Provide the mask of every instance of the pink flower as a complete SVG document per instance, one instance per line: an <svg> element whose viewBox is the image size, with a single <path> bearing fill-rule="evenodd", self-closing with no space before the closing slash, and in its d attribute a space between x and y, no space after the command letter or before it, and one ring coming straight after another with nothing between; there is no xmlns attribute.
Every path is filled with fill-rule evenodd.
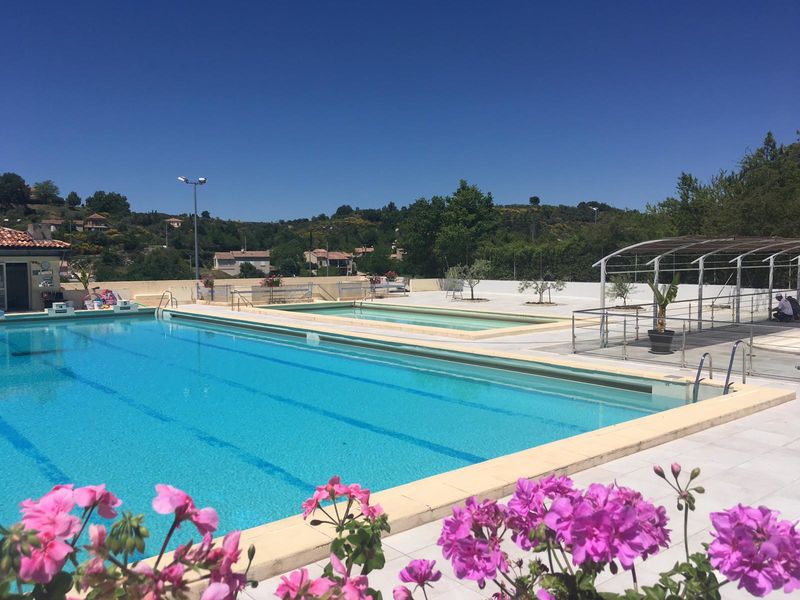
<svg viewBox="0 0 800 600"><path fill-rule="evenodd" d="M226 535L223 540L222 547L214 550L207 554L207 560L218 563L210 568L210 581L215 582L225 583L231 593L231 598L235 598L238 593L246 587L247 581L244 574L234 572L233 567L239 559L241 552L239 548L240 535L240 531L235 531Z"/></svg>
<svg viewBox="0 0 800 600"><path fill-rule="evenodd" d="M512 530L512 540L520 547L525 550L530 550L533 545L530 537L542 524L551 504L556 498L565 497L569 498L578 495L579 491L574 489L572 480L567 477L550 475L540 480L533 481L523 478L518 480L515 492L508 505L509 513L508 525Z"/></svg>
<svg viewBox="0 0 800 600"><path fill-rule="evenodd" d="M536 598L539 600L556 600L555 596L554 596L548 591L544 589L539 589L536 594Z"/></svg>
<svg viewBox="0 0 800 600"><path fill-rule="evenodd" d="M384 513L383 508L379 505L372 505L374 506L366 505L362 505L362 513L367 520L373 521Z"/></svg>
<svg viewBox="0 0 800 600"><path fill-rule="evenodd" d="M763 596L774 590L783 588L787 593L800 587L800 536L794 523L778 520L779 513L762 506L755 508L740 504L728 510L711 514L714 540L707 549L711 564L730 580L739 582L737 586L756 596Z"/></svg>
<svg viewBox="0 0 800 600"><path fill-rule="evenodd" d="M114 494L106 490L105 484L98 484L100 485L87 486L74 490L74 499L76 504L83 508L96 507L98 512L102 517L110 519L117 516L115 509L122 504L121 500Z"/></svg>
<svg viewBox="0 0 800 600"><path fill-rule="evenodd" d="M302 503L303 515L304 519L308 517L326 501L335 502L340 499L346 499L350 502L358 502L361 508L362 515L369 520L374 520L385 512L379 505L370 506L369 502L371 493L369 489L363 488L357 483L348 485L342 484L339 476L333 476L326 485L317 487L313 495Z"/></svg>
<svg viewBox="0 0 800 600"><path fill-rule="evenodd" d="M460 579L475 580L482 589L486 579L493 579L498 572L507 572L509 567L507 554L501 549L502 536L500 532L505 528L505 522L508 512L506 507L490 499L479 503L474 496L467 500L464 508L454 507L452 515L444 520L442 531L437 544L442 547L443 556L450 560L456 575Z"/></svg>
<svg viewBox="0 0 800 600"><path fill-rule="evenodd" d="M153 509L160 514L169 514L174 513L175 517L179 523L189 519L193 523L201 534L212 533L218 528L219 518L217 512L212 508L197 509L191 497L181 490L167 484L156 484L157 495L152 502Z"/></svg>
<svg viewBox="0 0 800 600"><path fill-rule="evenodd" d="M70 483L69 485L56 485L53 489L38 500L27 499L21 503L22 522L26 528L38 532L41 536L64 539L73 535L79 531L81 526L81 520L70 513L75 505L73 487Z"/></svg>
<svg viewBox="0 0 800 600"><path fill-rule="evenodd" d="M60 572L68 556L73 552L73 548L64 541L45 534L39 534L40 546L31 551L30 556L21 556L19 575L23 581L45 584L50 582L56 574Z"/></svg>
<svg viewBox="0 0 800 600"><path fill-rule="evenodd" d="M439 580L442 575L441 571L434 570L436 560L417 559L410 562L399 574L400 580L406 583L414 583L419 587L423 587Z"/></svg>
<svg viewBox="0 0 800 600"><path fill-rule="evenodd" d="M617 560L626 569L630 569L636 558L646 558L663 547L668 547L669 533L665 508L657 508L644 500L638 492L614 485L607 486L592 484L583 494L556 498L543 521L555 534L557 540L566 544L571 552L574 564L581 565L587 561L602 564Z"/></svg>
<svg viewBox="0 0 800 600"><path fill-rule="evenodd" d="M328 578L321 578L314 580L310 579L307 569L302 568L291 573L287 576L281 576L281 583L276 590L275 595L283 600L302 600L322 596L335 587L336 583Z"/></svg>
<svg viewBox="0 0 800 600"><path fill-rule="evenodd" d="M677 463L672 463L671 467L671 471L673 475L673 476L677 478L681 471L681 465Z"/></svg>
<svg viewBox="0 0 800 600"><path fill-rule="evenodd" d="M405 586L398 586L393 589L393 600L412 600L413 598L411 590Z"/></svg>
<svg viewBox="0 0 800 600"><path fill-rule="evenodd" d="M231 596L229 587L223 583L211 583L201 596L201 600L228 600Z"/></svg>

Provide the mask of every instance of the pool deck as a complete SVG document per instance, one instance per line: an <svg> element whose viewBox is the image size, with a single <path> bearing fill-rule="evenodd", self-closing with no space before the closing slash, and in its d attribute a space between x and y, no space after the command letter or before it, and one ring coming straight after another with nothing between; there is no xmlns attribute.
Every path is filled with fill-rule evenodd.
<svg viewBox="0 0 800 600"><path fill-rule="evenodd" d="M457 581L435 545L440 521L453 505L473 493L502 499L510 493L517 476L534 477L551 471L573 474L579 484L614 481L640 489L646 496L666 505L676 530L677 514L664 483L651 473L652 463L682 462L687 469L699 465L704 471L702 482L709 492L702 500L690 532L694 543L707 539L707 513L740 502L763 503L782 511L787 518L800 518L800 495L796 490L800 475L800 409L797 400L787 401L800 389L796 384L753 378L737 394L682 407L678 409L483 463L375 494L375 500L385 506L398 533L386 538L387 567L370 579L391 598L391 588L399 583L397 574L411 558L434 558L445 574L431 597L479 598L475 587ZM535 360L569 361L585 368L634 373L651 377L693 377L693 372L670 365L647 365L580 355L565 355L551 350L555 342L568 340L571 332L559 330L480 340L460 340L411 332L382 332L393 339L432 345L440 344L473 352L520 355ZM261 579L268 577L258 589L246 591L251 599L272 598L278 579L274 575L306 563L314 574L319 574L329 536L294 517L247 531L245 538L272 553L253 575ZM564 316L576 307L564 304L548 307L520 305L519 296L468 304L468 310L513 311L551 316ZM264 315L248 312L234 313L221 307L194 305L181 308L189 312L264 322L291 327L308 328L310 323L286 316ZM648 562L640 578L646 581L680 554L681 534L674 532L673 547ZM456 309L461 302L443 301L443 293L410 294L404 301L420 305L440 305ZM346 327L349 334L380 337L380 327L367 325ZM604 589L615 590L630 584L619 575L604 582ZM738 591L726 588L725 598L740 598ZM405 299L389 298L392 303Z"/></svg>

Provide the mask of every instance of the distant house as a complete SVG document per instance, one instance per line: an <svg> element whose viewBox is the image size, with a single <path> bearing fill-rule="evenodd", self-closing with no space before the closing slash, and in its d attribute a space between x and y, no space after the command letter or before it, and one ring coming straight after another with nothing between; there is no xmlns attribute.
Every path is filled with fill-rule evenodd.
<svg viewBox="0 0 800 600"><path fill-rule="evenodd" d="M214 256L214 269L222 271L229 275L236 276L240 274L241 265L245 263L249 263L266 274L270 271L270 250L247 251L243 250L241 251L215 252Z"/></svg>
<svg viewBox="0 0 800 600"><path fill-rule="evenodd" d="M50 229L40 224L30 225L28 232L0 227L0 310L12 312L22 312L42 309L47 299L52 299L54 294L60 291L59 266L61 260L70 247L69 243L50 239Z"/></svg>
<svg viewBox="0 0 800 600"><path fill-rule="evenodd" d="M328 251L324 249L314 249L316 250L304 252L304 260L309 266L312 271L319 275L327 274L336 275L349 275L353 273L353 254L337 251Z"/></svg>
<svg viewBox="0 0 800 600"><path fill-rule="evenodd" d="M82 227L84 231L102 231L108 229L108 219L102 215L95 213L83 219Z"/></svg>
<svg viewBox="0 0 800 600"><path fill-rule="evenodd" d="M183 220L178 218L172 217L164 220L171 227L177 229L181 227Z"/></svg>
<svg viewBox="0 0 800 600"><path fill-rule="evenodd" d="M45 219L41 221L41 225L48 227L51 233L55 232L56 230L64 224L64 220L60 219Z"/></svg>
<svg viewBox="0 0 800 600"><path fill-rule="evenodd" d="M370 253L374 253L374 247L362 247L355 247L353 254L356 259Z"/></svg>

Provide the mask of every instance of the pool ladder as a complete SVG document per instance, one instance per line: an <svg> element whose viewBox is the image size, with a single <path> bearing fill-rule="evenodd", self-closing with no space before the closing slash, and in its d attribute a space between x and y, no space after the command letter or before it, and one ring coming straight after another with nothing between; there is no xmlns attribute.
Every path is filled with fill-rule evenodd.
<svg viewBox="0 0 800 600"><path fill-rule="evenodd" d="M702 371L706 358L708 358L708 379L713 381L713 362L712 355L708 352L704 352L699 363L693 387L693 397L692 402L695 403L698 401L700 383L704 378L701 377Z"/></svg>
<svg viewBox="0 0 800 600"><path fill-rule="evenodd" d="M749 351L748 352L742 351L742 384L746 384L748 354L752 361L752 345L739 338L734 343L732 348L723 391L723 395L728 394L730 388L733 384L731 380L732 373L736 352L739 346L743 344L748 347Z"/></svg>
<svg viewBox="0 0 800 600"><path fill-rule="evenodd" d="M171 308L175 308L179 305L173 294L171 290L165 290L162 294L157 307L155 313L156 318L162 318L164 309L168 307Z"/></svg>

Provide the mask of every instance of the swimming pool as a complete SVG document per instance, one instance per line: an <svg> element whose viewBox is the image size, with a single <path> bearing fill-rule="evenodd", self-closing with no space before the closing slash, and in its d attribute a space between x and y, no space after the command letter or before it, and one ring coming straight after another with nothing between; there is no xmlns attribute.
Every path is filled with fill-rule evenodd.
<svg viewBox="0 0 800 600"><path fill-rule="evenodd" d="M302 337L252 332L181 319L167 322L145 317L4 324L0 330L0 456L5 467L5 486L0 492L0 523L16 521L18 502L66 481L82 485L104 482L126 502L126 509L145 512L155 541L163 535L169 521L150 512L154 483L168 482L193 494L198 504L218 508L223 530L247 528L296 513L313 486L335 473L378 490L624 421L684 403L655 395L645 380L614 387L383 350Z"/></svg>
<svg viewBox="0 0 800 600"><path fill-rule="evenodd" d="M268 309L288 311L297 314L308 314L400 324L465 331L481 331L560 322L563 319L517 315L507 315L500 313L477 311L444 309L384 304L372 304L361 302L318 302L320 303L294 304L282 306L271 305Z"/></svg>

